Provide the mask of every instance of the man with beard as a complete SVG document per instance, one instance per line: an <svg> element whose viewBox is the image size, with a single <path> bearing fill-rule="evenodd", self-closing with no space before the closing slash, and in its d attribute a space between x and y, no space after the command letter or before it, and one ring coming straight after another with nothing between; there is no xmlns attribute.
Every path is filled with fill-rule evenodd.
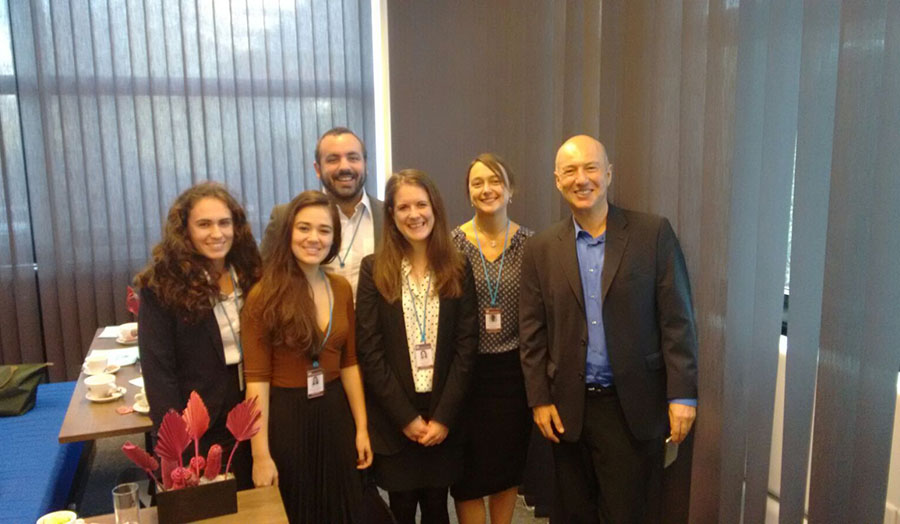
<svg viewBox="0 0 900 524"><path fill-rule="evenodd" d="M367 176L366 160L367 156L365 146L360 138L347 127L335 127L324 133L316 145L314 169L326 192L334 199L338 207L341 224L341 246L337 256L326 268L344 277L350 282L355 299L361 259L374 252L376 244L380 241L383 217L383 202L367 195L364 186ZM261 247L262 258L267 258L269 248L274 242L273 236L279 222L286 212L286 204L273 207L269 223L266 228Z"/></svg>

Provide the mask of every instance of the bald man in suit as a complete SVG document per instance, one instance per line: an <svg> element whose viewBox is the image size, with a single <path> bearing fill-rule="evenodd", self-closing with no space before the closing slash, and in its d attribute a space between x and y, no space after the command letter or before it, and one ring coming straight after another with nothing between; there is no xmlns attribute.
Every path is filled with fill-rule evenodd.
<svg viewBox="0 0 900 524"><path fill-rule="evenodd" d="M558 489L555 512L568 523L628 523L657 522L665 437L680 443L691 429L697 408L696 335L689 282L684 259L675 235L667 219L611 206L606 199L613 172L603 145L592 137L581 135L568 139L558 150L555 169L556 185L573 214L535 236L526 244L520 299L520 339L522 364L534 420L544 437L552 441Z"/></svg>

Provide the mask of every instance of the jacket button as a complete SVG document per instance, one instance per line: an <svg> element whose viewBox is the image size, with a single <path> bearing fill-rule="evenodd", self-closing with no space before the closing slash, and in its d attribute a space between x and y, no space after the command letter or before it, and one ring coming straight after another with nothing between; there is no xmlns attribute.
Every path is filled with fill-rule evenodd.
<svg viewBox="0 0 900 524"><path fill-rule="evenodd" d="M586 346L586 341L587 340L583 339L580 341L582 346Z"/></svg>
<svg viewBox="0 0 900 524"><path fill-rule="evenodd" d="M585 377L585 374L583 372L579 372L578 376L582 381Z"/></svg>

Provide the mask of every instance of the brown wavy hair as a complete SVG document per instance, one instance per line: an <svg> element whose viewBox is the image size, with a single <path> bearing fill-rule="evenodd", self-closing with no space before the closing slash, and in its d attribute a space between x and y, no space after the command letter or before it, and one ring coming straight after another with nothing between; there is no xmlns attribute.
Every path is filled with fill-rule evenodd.
<svg viewBox="0 0 900 524"><path fill-rule="evenodd" d="M290 202L274 238L274 242L265 264L260 282L253 290L255 307L259 308L264 335L271 347L285 347L305 352L312 360L316 359L321 349L322 335L319 330L316 319L316 309L305 274L299 266L292 251L292 237L297 214L306 207L321 206L327 208L330 213L334 232L332 245L322 264L332 261L338 253L341 243L341 225L336 205L330 197L319 191L309 190L301 193Z"/></svg>
<svg viewBox="0 0 900 524"><path fill-rule="evenodd" d="M220 292L217 282L219 275L210 260L196 250L189 239L188 217L195 204L205 198L215 198L224 203L232 215L233 231L232 246L226 256L226 263L235 269L241 289L249 290L258 279L261 271L261 258L243 208L222 184L212 182L203 182L188 189L179 195L168 212L161 241L153 248L151 261L133 280L137 287L150 289L166 307L171 308L188 322L196 322L211 309Z"/></svg>
<svg viewBox="0 0 900 524"><path fill-rule="evenodd" d="M424 172L414 169L405 169L391 176L386 185L382 241L376 253L374 269L374 282L381 295L389 302L400 300L402 287L401 276L401 264L403 257L410 254L412 247L396 226L393 215L397 190L403 185L411 185L422 188L429 197L434 217L434 226L428 240L427 251L428 265L435 275L436 289L442 298L453 298L461 296L463 291L464 260L451 241L445 209L439 193L434 183Z"/></svg>

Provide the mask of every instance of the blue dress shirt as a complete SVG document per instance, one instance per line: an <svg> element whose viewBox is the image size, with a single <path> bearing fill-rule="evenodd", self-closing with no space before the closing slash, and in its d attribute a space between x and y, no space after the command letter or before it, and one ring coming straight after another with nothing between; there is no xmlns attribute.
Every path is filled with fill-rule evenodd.
<svg viewBox="0 0 900 524"><path fill-rule="evenodd" d="M585 384L598 384L604 387L611 387L614 383L612 370L609 360L602 315L601 277L604 262L606 233L594 237L581 227L573 216L576 238L576 251L583 294L588 335L585 374ZM697 407L696 399L672 399L671 402Z"/></svg>

